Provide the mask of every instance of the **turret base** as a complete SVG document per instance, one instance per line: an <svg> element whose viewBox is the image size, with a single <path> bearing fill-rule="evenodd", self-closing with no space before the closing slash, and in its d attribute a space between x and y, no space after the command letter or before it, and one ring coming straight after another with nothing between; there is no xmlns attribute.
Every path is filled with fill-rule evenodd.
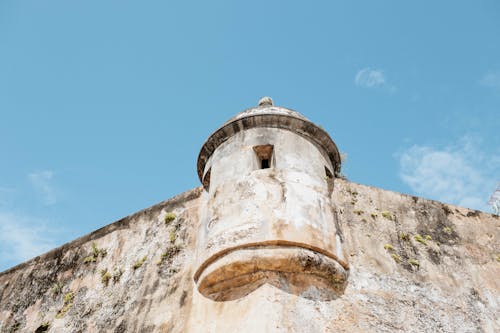
<svg viewBox="0 0 500 333"><path fill-rule="evenodd" d="M202 265L202 271L195 276L199 292L206 297L216 301L227 301L237 299L245 296L266 283L270 284L287 292L307 298L327 300L335 299L342 294L346 286L348 271L336 260L326 255L313 250L296 246L286 246L252 245L254 246L235 249L217 258L206 266Z"/></svg>

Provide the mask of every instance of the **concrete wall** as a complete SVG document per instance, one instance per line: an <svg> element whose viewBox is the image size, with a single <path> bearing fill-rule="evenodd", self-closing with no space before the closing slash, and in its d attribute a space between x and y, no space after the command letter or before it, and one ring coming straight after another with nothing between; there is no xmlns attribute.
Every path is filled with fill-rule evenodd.
<svg viewBox="0 0 500 333"><path fill-rule="evenodd" d="M195 269L197 239L200 226L201 189L196 189L128 217L0 274L0 332L33 332L46 326L49 332L372 332L500 332L500 241L500 219L496 216L336 179L332 199L332 206L338 218L350 270L347 286L338 297L326 300L278 285L264 284L248 294L230 301L215 301L199 294L193 279ZM177 217L168 223L163 222L170 211Z"/></svg>

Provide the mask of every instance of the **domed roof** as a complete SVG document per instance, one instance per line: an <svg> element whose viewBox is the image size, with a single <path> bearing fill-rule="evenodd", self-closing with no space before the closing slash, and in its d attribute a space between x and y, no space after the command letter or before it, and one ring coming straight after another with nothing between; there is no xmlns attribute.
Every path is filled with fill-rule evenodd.
<svg viewBox="0 0 500 333"><path fill-rule="evenodd" d="M272 115L281 115L293 117L301 119L306 121L310 121L307 118L298 112L287 108L276 106L256 106L258 107L253 107L245 110L239 113L225 122L223 126L239 119L240 119L257 115L265 115L263 114Z"/></svg>
<svg viewBox="0 0 500 333"><path fill-rule="evenodd" d="M208 160L217 147L229 138L239 132L251 128L262 127L279 128L289 130L298 134L311 141L325 151L332 163L335 173L339 173L341 164L339 152L335 144L326 131L314 124L304 116L298 112L287 108L274 106L272 100L268 97L264 97L259 102L259 106L247 109L231 118L227 121L209 137L202 147L198 158L197 169L200 180L202 182L205 165Z"/></svg>

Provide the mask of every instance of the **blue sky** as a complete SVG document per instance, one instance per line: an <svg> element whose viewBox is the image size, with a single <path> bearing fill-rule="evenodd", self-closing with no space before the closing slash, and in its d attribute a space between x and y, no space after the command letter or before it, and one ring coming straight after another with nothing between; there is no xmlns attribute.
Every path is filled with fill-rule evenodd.
<svg viewBox="0 0 500 333"><path fill-rule="evenodd" d="M348 158L342 170L352 181L491 212L486 202L500 180L500 1L315 1L198 1L47 1L0 1L0 271L89 232L129 214L199 185L196 173L197 154L207 136L232 115L256 104L260 96L271 95L277 104L295 109L326 129Z"/></svg>

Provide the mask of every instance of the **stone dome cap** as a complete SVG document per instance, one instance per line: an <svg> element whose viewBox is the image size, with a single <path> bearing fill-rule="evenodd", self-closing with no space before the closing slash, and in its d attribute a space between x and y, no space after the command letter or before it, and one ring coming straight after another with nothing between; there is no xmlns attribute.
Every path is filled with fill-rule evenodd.
<svg viewBox="0 0 500 333"><path fill-rule="evenodd" d="M271 97L265 96L260 99L258 103L258 106L265 106L269 105L270 106L274 105L274 103Z"/></svg>
<svg viewBox="0 0 500 333"><path fill-rule="evenodd" d="M259 106L247 109L236 115L225 122L223 126L230 123L243 118L259 115L280 115L293 117L301 119L310 122L307 118L298 112L287 108L277 106L269 105L262 105L264 106Z"/></svg>
<svg viewBox="0 0 500 333"><path fill-rule="evenodd" d="M340 173L341 161L340 154L336 145L327 132L315 124L298 112L290 109L273 105L274 103L270 97L264 97L259 100L259 105L245 110L239 113L227 121L208 138L202 147L198 157L197 170L200 181L202 182L205 165L210 157L218 146L237 133L247 129L259 127L278 128L288 130L296 133L311 141L323 151L324 151L334 167L335 174Z"/></svg>

